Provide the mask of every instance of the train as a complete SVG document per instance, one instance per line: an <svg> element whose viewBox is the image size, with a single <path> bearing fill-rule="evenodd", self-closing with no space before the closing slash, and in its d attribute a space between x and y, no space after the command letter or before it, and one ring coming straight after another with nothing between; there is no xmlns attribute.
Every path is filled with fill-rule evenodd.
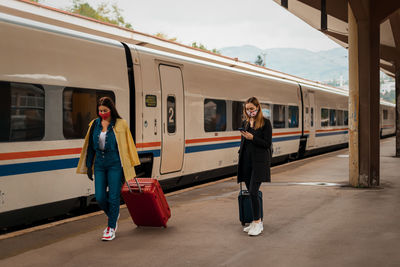
<svg viewBox="0 0 400 267"><path fill-rule="evenodd" d="M347 144L349 127L348 94L346 90L320 84L248 64L244 66L226 64L227 59L196 50L192 54L176 51L149 47L72 29L67 24L54 25L8 13L0 10L0 88L1 92L0 149L0 228L5 228L67 213L73 209L89 205L94 199L94 185L86 176L75 173L88 123L96 116L96 101L106 95L113 99L121 116L128 122L137 147L141 163L137 170L138 177L152 177L159 180L165 190L236 173L240 135L238 129L241 124L244 100L255 95L261 102L263 115L270 120L273 127L273 161L282 161L303 156ZM380 126L381 136L393 135L395 131L395 105L381 100L381 117Z"/></svg>

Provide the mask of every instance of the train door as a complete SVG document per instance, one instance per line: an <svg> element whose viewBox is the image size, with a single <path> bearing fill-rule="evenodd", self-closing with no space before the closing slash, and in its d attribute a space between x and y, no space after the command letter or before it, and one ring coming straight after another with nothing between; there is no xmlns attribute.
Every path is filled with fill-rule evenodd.
<svg viewBox="0 0 400 267"><path fill-rule="evenodd" d="M161 103L162 115L162 133L161 156L160 174L164 174L179 171L182 169L184 153L184 104L182 72L180 68L161 64L159 67L161 86L162 104Z"/></svg>
<svg viewBox="0 0 400 267"><path fill-rule="evenodd" d="M309 92L308 94L309 98L309 104L310 108L309 113L309 119L308 117L309 123L309 132L310 130L308 141L308 146L311 147L315 146L315 114L316 110L315 109L314 94L313 92Z"/></svg>

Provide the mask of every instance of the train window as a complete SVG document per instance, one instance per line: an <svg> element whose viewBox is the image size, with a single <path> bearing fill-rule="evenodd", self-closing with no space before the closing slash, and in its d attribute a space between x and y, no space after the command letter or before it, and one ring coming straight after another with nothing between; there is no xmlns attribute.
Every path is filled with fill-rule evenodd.
<svg viewBox="0 0 400 267"><path fill-rule="evenodd" d="M336 110L330 109L329 112L329 126L336 126Z"/></svg>
<svg viewBox="0 0 400 267"><path fill-rule="evenodd" d="M310 111L311 118L311 127L314 127L314 110L312 106L310 110L311 112Z"/></svg>
<svg viewBox="0 0 400 267"><path fill-rule="evenodd" d="M45 115L44 100L45 96L43 87L39 85L22 83L6 82L0 82L0 89L2 93L2 97L0 99L0 142L27 141L41 140L44 136L44 127Z"/></svg>
<svg viewBox="0 0 400 267"><path fill-rule="evenodd" d="M71 88L65 88L63 94L63 134L66 139L77 139L84 138L88 129L88 125L90 121L97 117L97 103L100 98L106 96L110 97L115 103L115 97L113 92L109 91L93 90L89 89Z"/></svg>
<svg viewBox="0 0 400 267"><path fill-rule="evenodd" d="M262 113L263 113L263 117L270 120L271 119L271 115L270 104L266 104L262 103L259 105L261 105Z"/></svg>
<svg viewBox="0 0 400 267"><path fill-rule="evenodd" d="M286 116L286 106L284 105L275 105L274 103L273 108L273 128L285 128Z"/></svg>
<svg viewBox="0 0 400 267"><path fill-rule="evenodd" d="M339 126L343 126L344 124L344 111L342 110L338 110L336 111L337 115L337 125Z"/></svg>
<svg viewBox="0 0 400 267"><path fill-rule="evenodd" d="M167 99L167 117L168 115L167 122L167 127L168 133L175 133L176 131L176 113L175 102L176 104L175 97L173 96L168 96Z"/></svg>
<svg viewBox="0 0 400 267"><path fill-rule="evenodd" d="M288 124L289 128L298 128L299 124L299 108L296 106L289 106L288 109Z"/></svg>
<svg viewBox="0 0 400 267"><path fill-rule="evenodd" d="M394 120L395 117L394 114L393 110L390 110L388 116L389 120Z"/></svg>
<svg viewBox="0 0 400 267"><path fill-rule="evenodd" d="M329 110L324 108L322 108L321 111L321 127L327 127L329 124Z"/></svg>
<svg viewBox="0 0 400 267"><path fill-rule="evenodd" d="M344 112L344 125L346 125L347 127L348 123L348 112L346 109Z"/></svg>
<svg viewBox="0 0 400 267"><path fill-rule="evenodd" d="M209 99L205 99L204 102L204 128L206 132L226 131L226 102L223 100Z"/></svg>
<svg viewBox="0 0 400 267"><path fill-rule="evenodd" d="M242 121L245 119L243 114L243 110L244 102L234 101L232 101L232 128L233 130L237 130L241 125Z"/></svg>
<svg viewBox="0 0 400 267"><path fill-rule="evenodd" d="M384 108L383 113L383 119L386 120L388 119L388 110L385 110Z"/></svg>

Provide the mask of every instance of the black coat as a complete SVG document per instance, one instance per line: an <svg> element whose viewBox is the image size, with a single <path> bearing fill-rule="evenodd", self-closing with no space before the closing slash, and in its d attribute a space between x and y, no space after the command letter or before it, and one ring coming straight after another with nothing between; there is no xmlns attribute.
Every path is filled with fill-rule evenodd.
<svg viewBox="0 0 400 267"><path fill-rule="evenodd" d="M250 141L254 144L250 147L252 155L251 153L253 159L252 164L252 173L251 178L258 182L271 182L270 171L270 167L272 155L272 127L270 122L268 119L264 119L264 127L255 130L253 140ZM242 165L244 160L243 157L243 146L245 139L242 135L241 139L241 143L239 152L238 169L237 182L244 182L246 178L248 179L249 177L244 177ZM243 128L248 129L249 125L245 121L241 124Z"/></svg>

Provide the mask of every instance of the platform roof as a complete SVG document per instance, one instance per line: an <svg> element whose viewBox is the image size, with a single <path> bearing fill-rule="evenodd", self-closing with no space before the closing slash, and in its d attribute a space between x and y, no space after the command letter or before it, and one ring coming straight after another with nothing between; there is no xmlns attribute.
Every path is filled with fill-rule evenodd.
<svg viewBox="0 0 400 267"><path fill-rule="evenodd" d="M272 0L274 1L313 27L318 30L343 47L348 48L348 0ZM400 0L381 0L375 2L374 12L380 21L380 69L394 78L396 69L400 69ZM358 7L363 5L362 0L351 2L357 2L354 6L360 10L355 12L366 12Z"/></svg>

